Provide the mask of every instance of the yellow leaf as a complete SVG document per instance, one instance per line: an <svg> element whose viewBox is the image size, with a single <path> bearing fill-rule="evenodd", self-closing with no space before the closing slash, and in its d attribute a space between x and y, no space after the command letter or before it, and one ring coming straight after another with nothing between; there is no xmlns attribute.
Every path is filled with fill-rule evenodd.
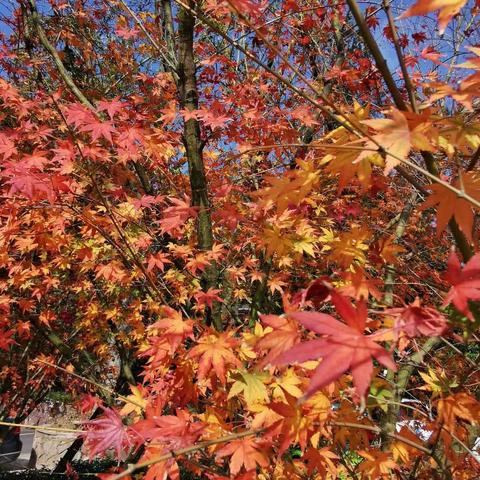
<svg viewBox="0 0 480 480"><path fill-rule="evenodd" d="M434 370L428 368L428 373L420 372L419 373L423 380L425 381L426 385L418 389L432 391L434 396L438 395L444 392L448 392L452 388L457 386L458 384L455 379L449 378L444 370L441 370L438 375Z"/></svg>
<svg viewBox="0 0 480 480"><path fill-rule="evenodd" d="M118 203L117 208L118 212L121 217L125 217L128 220L137 220L142 217L142 213L141 209L137 209L134 205L133 203L127 202L123 202L119 204Z"/></svg>
<svg viewBox="0 0 480 480"><path fill-rule="evenodd" d="M254 413L254 417L251 426L254 429L265 428L270 426L277 421L282 419L282 417L267 405L257 404L253 404L249 406L249 410Z"/></svg>
<svg viewBox="0 0 480 480"><path fill-rule="evenodd" d="M480 146L480 125L477 123L465 123L461 118L450 118L442 121L442 126L440 129L440 135L438 141L439 146L451 157L458 151L468 156Z"/></svg>
<svg viewBox="0 0 480 480"><path fill-rule="evenodd" d="M238 396L242 392L247 405L249 405L266 402L268 401L268 392L264 382L268 379L268 374L264 373L251 373L244 371L238 371L230 376L235 380L230 390L227 399Z"/></svg>
<svg viewBox="0 0 480 480"><path fill-rule="evenodd" d="M262 240L266 247L266 252L267 256L272 256L275 252L280 256L287 254L292 248L292 242L290 238L286 233L281 231L276 225L273 225L269 228L264 229L262 236Z"/></svg>
<svg viewBox="0 0 480 480"><path fill-rule="evenodd" d="M317 240L315 232L313 228L305 221L301 221L296 227L296 233L292 236L293 244L293 250L301 254L305 253L306 254L311 256L315 256L315 248Z"/></svg>
<svg viewBox="0 0 480 480"><path fill-rule="evenodd" d="M144 410L147 404L147 402L143 397L141 390L136 386L130 386L132 394L127 396L125 400L128 400L123 407L120 412L121 415L128 415L133 412L136 416L140 416Z"/></svg>
<svg viewBox="0 0 480 480"><path fill-rule="evenodd" d="M272 385L272 395L275 400L279 401L286 402L285 392L295 398L300 398L303 393L298 387L302 382L295 373L293 369L288 369L281 378L276 380Z"/></svg>
<svg viewBox="0 0 480 480"><path fill-rule="evenodd" d="M396 166L408 158L408 155L411 149L411 139L409 126L405 114L393 108L390 112L390 118L365 120L361 122L377 131L373 138L382 148L386 152L385 165L385 174L387 174ZM363 151L355 161L359 161L372 155L370 151ZM379 147L372 141L367 141L366 148L375 149Z"/></svg>
<svg viewBox="0 0 480 480"><path fill-rule="evenodd" d="M342 267L346 269L351 267L354 263L362 265L366 262L365 252L368 250L368 246L365 242L372 236L369 230L363 227L354 226L350 232L344 232L332 241L330 245L331 251L330 255L333 261L337 262Z"/></svg>
<svg viewBox="0 0 480 480"><path fill-rule="evenodd" d="M282 176L272 176L265 179L271 185L254 193L254 196L260 197L259 204L268 209L270 205L275 205L277 209L278 213L282 213L291 205L298 205L306 198L318 183L319 179L319 173L314 167L312 162L298 162L299 169L288 171Z"/></svg>

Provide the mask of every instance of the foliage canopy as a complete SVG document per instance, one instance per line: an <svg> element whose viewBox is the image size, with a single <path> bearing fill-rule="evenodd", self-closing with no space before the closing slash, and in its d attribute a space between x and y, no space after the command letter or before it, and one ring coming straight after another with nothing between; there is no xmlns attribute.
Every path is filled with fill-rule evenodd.
<svg viewBox="0 0 480 480"><path fill-rule="evenodd" d="M465 0L418 0L410 2L194 0L48 0L20 0L2 8L0 113L0 416L22 422L52 389L71 394L87 418L80 434L91 456L112 454L120 463L103 478L179 479L182 472L208 479L381 479L438 478L465 480L480 477L478 334L480 323L480 257L478 237L480 134L479 112L480 74L479 3ZM68 470L69 451L56 470Z"/></svg>

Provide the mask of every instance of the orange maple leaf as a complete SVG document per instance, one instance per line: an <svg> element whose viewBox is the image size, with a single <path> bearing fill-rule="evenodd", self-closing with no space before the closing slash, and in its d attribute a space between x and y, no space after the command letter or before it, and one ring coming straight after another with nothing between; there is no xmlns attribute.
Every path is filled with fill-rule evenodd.
<svg viewBox="0 0 480 480"><path fill-rule="evenodd" d="M343 232L327 246L331 248L330 258L344 268L347 269L353 264L356 266L364 264L366 260L366 256L365 252L369 249L366 243L370 238L372 233L365 226L353 226L350 232Z"/></svg>
<svg viewBox="0 0 480 480"><path fill-rule="evenodd" d="M229 464L231 474L235 475L244 467L246 471L254 470L256 468L257 464L262 467L268 466L268 456L259 448L261 447L256 439L251 437L247 437L242 439L236 440L228 444L219 450L216 455L218 459L227 456L231 456Z"/></svg>
<svg viewBox="0 0 480 480"><path fill-rule="evenodd" d="M147 272L149 272L156 268L162 272L164 271L164 266L168 263L172 263L167 257L167 255L163 253L160 252L155 254L148 257Z"/></svg>
<svg viewBox="0 0 480 480"><path fill-rule="evenodd" d="M213 333L200 338L197 345L189 351L188 358L199 358L198 379L200 380L208 377L212 369L223 384L226 384L226 364L230 364L240 368L241 364L233 353L233 349L239 344L238 340L234 338L227 332L218 334Z"/></svg>
<svg viewBox="0 0 480 480"><path fill-rule="evenodd" d="M299 404L298 399L286 393L286 403L282 402L273 402L269 406L281 419L274 423L271 428L266 434L270 438L271 436L278 437L279 442L279 453L283 454L292 443L298 443L302 449L306 448L308 440L308 432L312 422L304 414L304 409Z"/></svg>
<svg viewBox="0 0 480 480"><path fill-rule="evenodd" d="M287 283L282 280L279 276L276 276L268 281L267 283L269 288L272 295L277 291L281 294L283 294L283 287L287 286Z"/></svg>
<svg viewBox="0 0 480 480"><path fill-rule="evenodd" d="M342 191L355 175L363 189L367 190L371 186L372 165L383 166L385 160L379 155L369 151L367 155L359 154L359 150L358 139L343 126L327 134L323 139L332 141L330 148L336 146L341 148L335 149L330 149L328 154L321 160L320 165L328 164L326 170L335 174L339 174L338 190ZM350 124L356 125L363 120L368 118L370 108L368 106L364 108L354 101L353 112L345 117Z"/></svg>
<svg viewBox="0 0 480 480"><path fill-rule="evenodd" d="M458 418L473 423L477 421L480 415L480 402L465 392L461 392L443 399L439 400L437 408L439 413L439 421L443 421L445 426L450 429L454 429L455 420Z"/></svg>
<svg viewBox="0 0 480 480"><path fill-rule="evenodd" d="M193 320L188 320L184 321L180 313L169 307L163 305L162 310L162 317L149 327L149 329L162 329L162 336L166 338L171 347L172 354L185 338L191 338L193 333Z"/></svg>
<svg viewBox="0 0 480 480"><path fill-rule="evenodd" d="M206 292L199 292L194 295L195 299L196 299L199 306L207 306L212 309L213 303L214 301L218 302L223 303L223 299L217 295L222 290L218 289L209 288Z"/></svg>
<svg viewBox="0 0 480 480"><path fill-rule="evenodd" d="M103 264L96 267L96 279L102 278L107 281L112 283L121 282L126 279L126 273L118 261L113 261L107 264Z"/></svg>
<svg viewBox="0 0 480 480"><path fill-rule="evenodd" d="M185 266L192 275L197 275L197 271L204 272L206 267L211 263L206 257L205 253L199 253L194 257L188 260Z"/></svg>
<svg viewBox="0 0 480 480"><path fill-rule="evenodd" d="M386 152L385 161L385 175L404 160L406 160L411 149L410 129L405 114L393 108L390 113L390 118L364 120L360 123L367 125L378 132L372 137L382 148ZM364 151L354 162L359 162L364 158L372 156L372 152L368 151ZM366 147L373 149L379 148L374 142L368 140ZM374 152L373 155L379 155Z"/></svg>
<svg viewBox="0 0 480 480"><path fill-rule="evenodd" d="M372 170L374 165L383 166L383 159L377 154L368 153L360 158L357 150L344 151L339 151L335 156L329 155L324 158L323 163L328 162L327 171L335 174L339 174L338 190L342 191L347 184L356 176L363 189L367 190L371 183Z"/></svg>
<svg viewBox="0 0 480 480"><path fill-rule="evenodd" d="M460 392L446 398L439 400L437 407L438 413L438 422L443 424L447 431L442 437L447 447L451 446L452 438L451 433L455 433L460 426L458 420L462 420L472 424L478 422L478 418L480 418L480 402L465 392Z"/></svg>
<svg viewBox="0 0 480 480"><path fill-rule="evenodd" d="M314 448L308 448L303 457L307 464L307 470L311 476L314 474L315 470L320 474L320 478L338 478L338 470L333 461L340 458L327 447L318 449Z"/></svg>
<svg viewBox="0 0 480 480"><path fill-rule="evenodd" d="M358 467L358 471L367 478L376 479L391 478L391 471L399 469L398 465L390 458L391 454L388 452L382 452L371 449L368 451L359 451L358 453L365 459Z"/></svg>
<svg viewBox="0 0 480 480"><path fill-rule="evenodd" d="M339 291L346 296L350 296L356 300L360 300L362 299L367 300L371 294L378 301L382 296L382 295L378 288L382 284L382 280L369 277L363 268L355 268L354 270L341 273L341 275L344 285L338 288Z"/></svg>
<svg viewBox="0 0 480 480"><path fill-rule="evenodd" d="M399 245L394 243L395 239L392 235L389 237L384 237L373 243L370 247L371 250L380 261L386 264L397 265L399 261L397 257L397 254L404 252L406 249Z"/></svg>
<svg viewBox="0 0 480 480"><path fill-rule="evenodd" d="M428 187L433 192L419 209L423 210L437 205L437 233L439 236L445 228L452 217L454 218L465 235L470 242L472 241L472 233L474 214L471 203L445 187L439 184L433 184ZM480 201L480 179L473 172L468 172L462 176L462 181L458 180L453 183L456 188L464 190L467 194Z"/></svg>
<svg viewBox="0 0 480 480"><path fill-rule="evenodd" d="M262 367L267 365L272 362L275 358L295 345L300 340L300 334L297 323L292 319L286 317L282 317L274 315L261 315L260 318L263 324L272 327L274 331L267 334L256 343L255 348L258 351L268 350L269 352L261 362L259 366Z"/></svg>
<svg viewBox="0 0 480 480"><path fill-rule="evenodd" d="M439 24L439 33L443 34L449 22L461 9L467 2L467 0L419 0L399 17L399 19L414 16L425 15L434 11L439 10L438 18Z"/></svg>
<svg viewBox="0 0 480 480"><path fill-rule="evenodd" d="M179 467L175 459L168 459L162 462L158 462L150 466L144 476L145 480L155 480L169 478L180 478L180 474ZM163 445L149 445L141 459L141 461L148 461L161 455L163 455L169 450Z"/></svg>

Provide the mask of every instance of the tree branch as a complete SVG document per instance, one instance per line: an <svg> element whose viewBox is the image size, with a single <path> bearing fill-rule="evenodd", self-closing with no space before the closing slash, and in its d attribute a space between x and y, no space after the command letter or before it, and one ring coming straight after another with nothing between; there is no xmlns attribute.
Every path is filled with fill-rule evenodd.
<svg viewBox="0 0 480 480"><path fill-rule="evenodd" d="M166 453L143 462L131 465L125 470L119 474L111 478L110 480L119 480L128 476L136 471L167 460L173 458L200 450L210 446L228 442L251 436L260 434L263 430L252 430L241 432L210 440L203 441L192 446L170 451L171 452Z"/></svg>
<svg viewBox="0 0 480 480"><path fill-rule="evenodd" d="M95 107L81 91L77 86L69 73L65 67L56 49L49 41L41 24L35 0L28 0L30 7L30 15L41 44L50 54L54 62L61 77L72 93L82 104L93 112L98 117L98 113Z"/></svg>

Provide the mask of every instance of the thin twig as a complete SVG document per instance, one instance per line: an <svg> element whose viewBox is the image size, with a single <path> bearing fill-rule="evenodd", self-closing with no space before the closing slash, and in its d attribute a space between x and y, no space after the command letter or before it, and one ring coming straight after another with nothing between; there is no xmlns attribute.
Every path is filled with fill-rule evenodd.
<svg viewBox="0 0 480 480"><path fill-rule="evenodd" d="M39 359L35 359L34 362L41 363L61 371L65 373L97 387L98 388L123 401L134 405L139 408L144 409L144 405L130 398L124 396L115 392L111 389L99 383L82 376L76 373L59 366L43 360Z"/></svg>
<svg viewBox="0 0 480 480"><path fill-rule="evenodd" d="M130 475L132 473L147 467L167 460L173 458L200 450L216 444L224 443L251 436L257 435L264 430L250 430L218 438L197 443L198 444L192 446L170 451L162 455L154 457L146 461L140 463L129 465L128 468L119 474L111 478L110 480L119 480Z"/></svg>
<svg viewBox="0 0 480 480"><path fill-rule="evenodd" d="M148 31L142 21L135 12L131 9L127 3L122 0L118 0L127 11L141 30L142 30L148 40L154 47L162 57L169 67L173 75L178 78L175 65L171 61L167 56L164 51ZM110 3L110 1L106 0L106 3Z"/></svg>
<svg viewBox="0 0 480 480"><path fill-rule="evenodd" d="M28 429L38 430L42 430L58 432L71 433L75 433L79 434L86 433L82 430L70 429L66 428L54 427L46 425L33 425L18 423L0 421L0 425L10 427L16 427Z"/></svg>
<svg viewBox="0 0 480 480"><path fill-rule="evenodd" d="M391 10L390 4L391 2L387 0L383 0L384 7L388 20L389 25L391 32L393 41L397 56L400 66L405 84L406 89L409 96L410 103L414 112L418 114L418 108L416 102L414 90L409 73L407 69L404 56L401 48L397 31L394 19Z"/></svg>

